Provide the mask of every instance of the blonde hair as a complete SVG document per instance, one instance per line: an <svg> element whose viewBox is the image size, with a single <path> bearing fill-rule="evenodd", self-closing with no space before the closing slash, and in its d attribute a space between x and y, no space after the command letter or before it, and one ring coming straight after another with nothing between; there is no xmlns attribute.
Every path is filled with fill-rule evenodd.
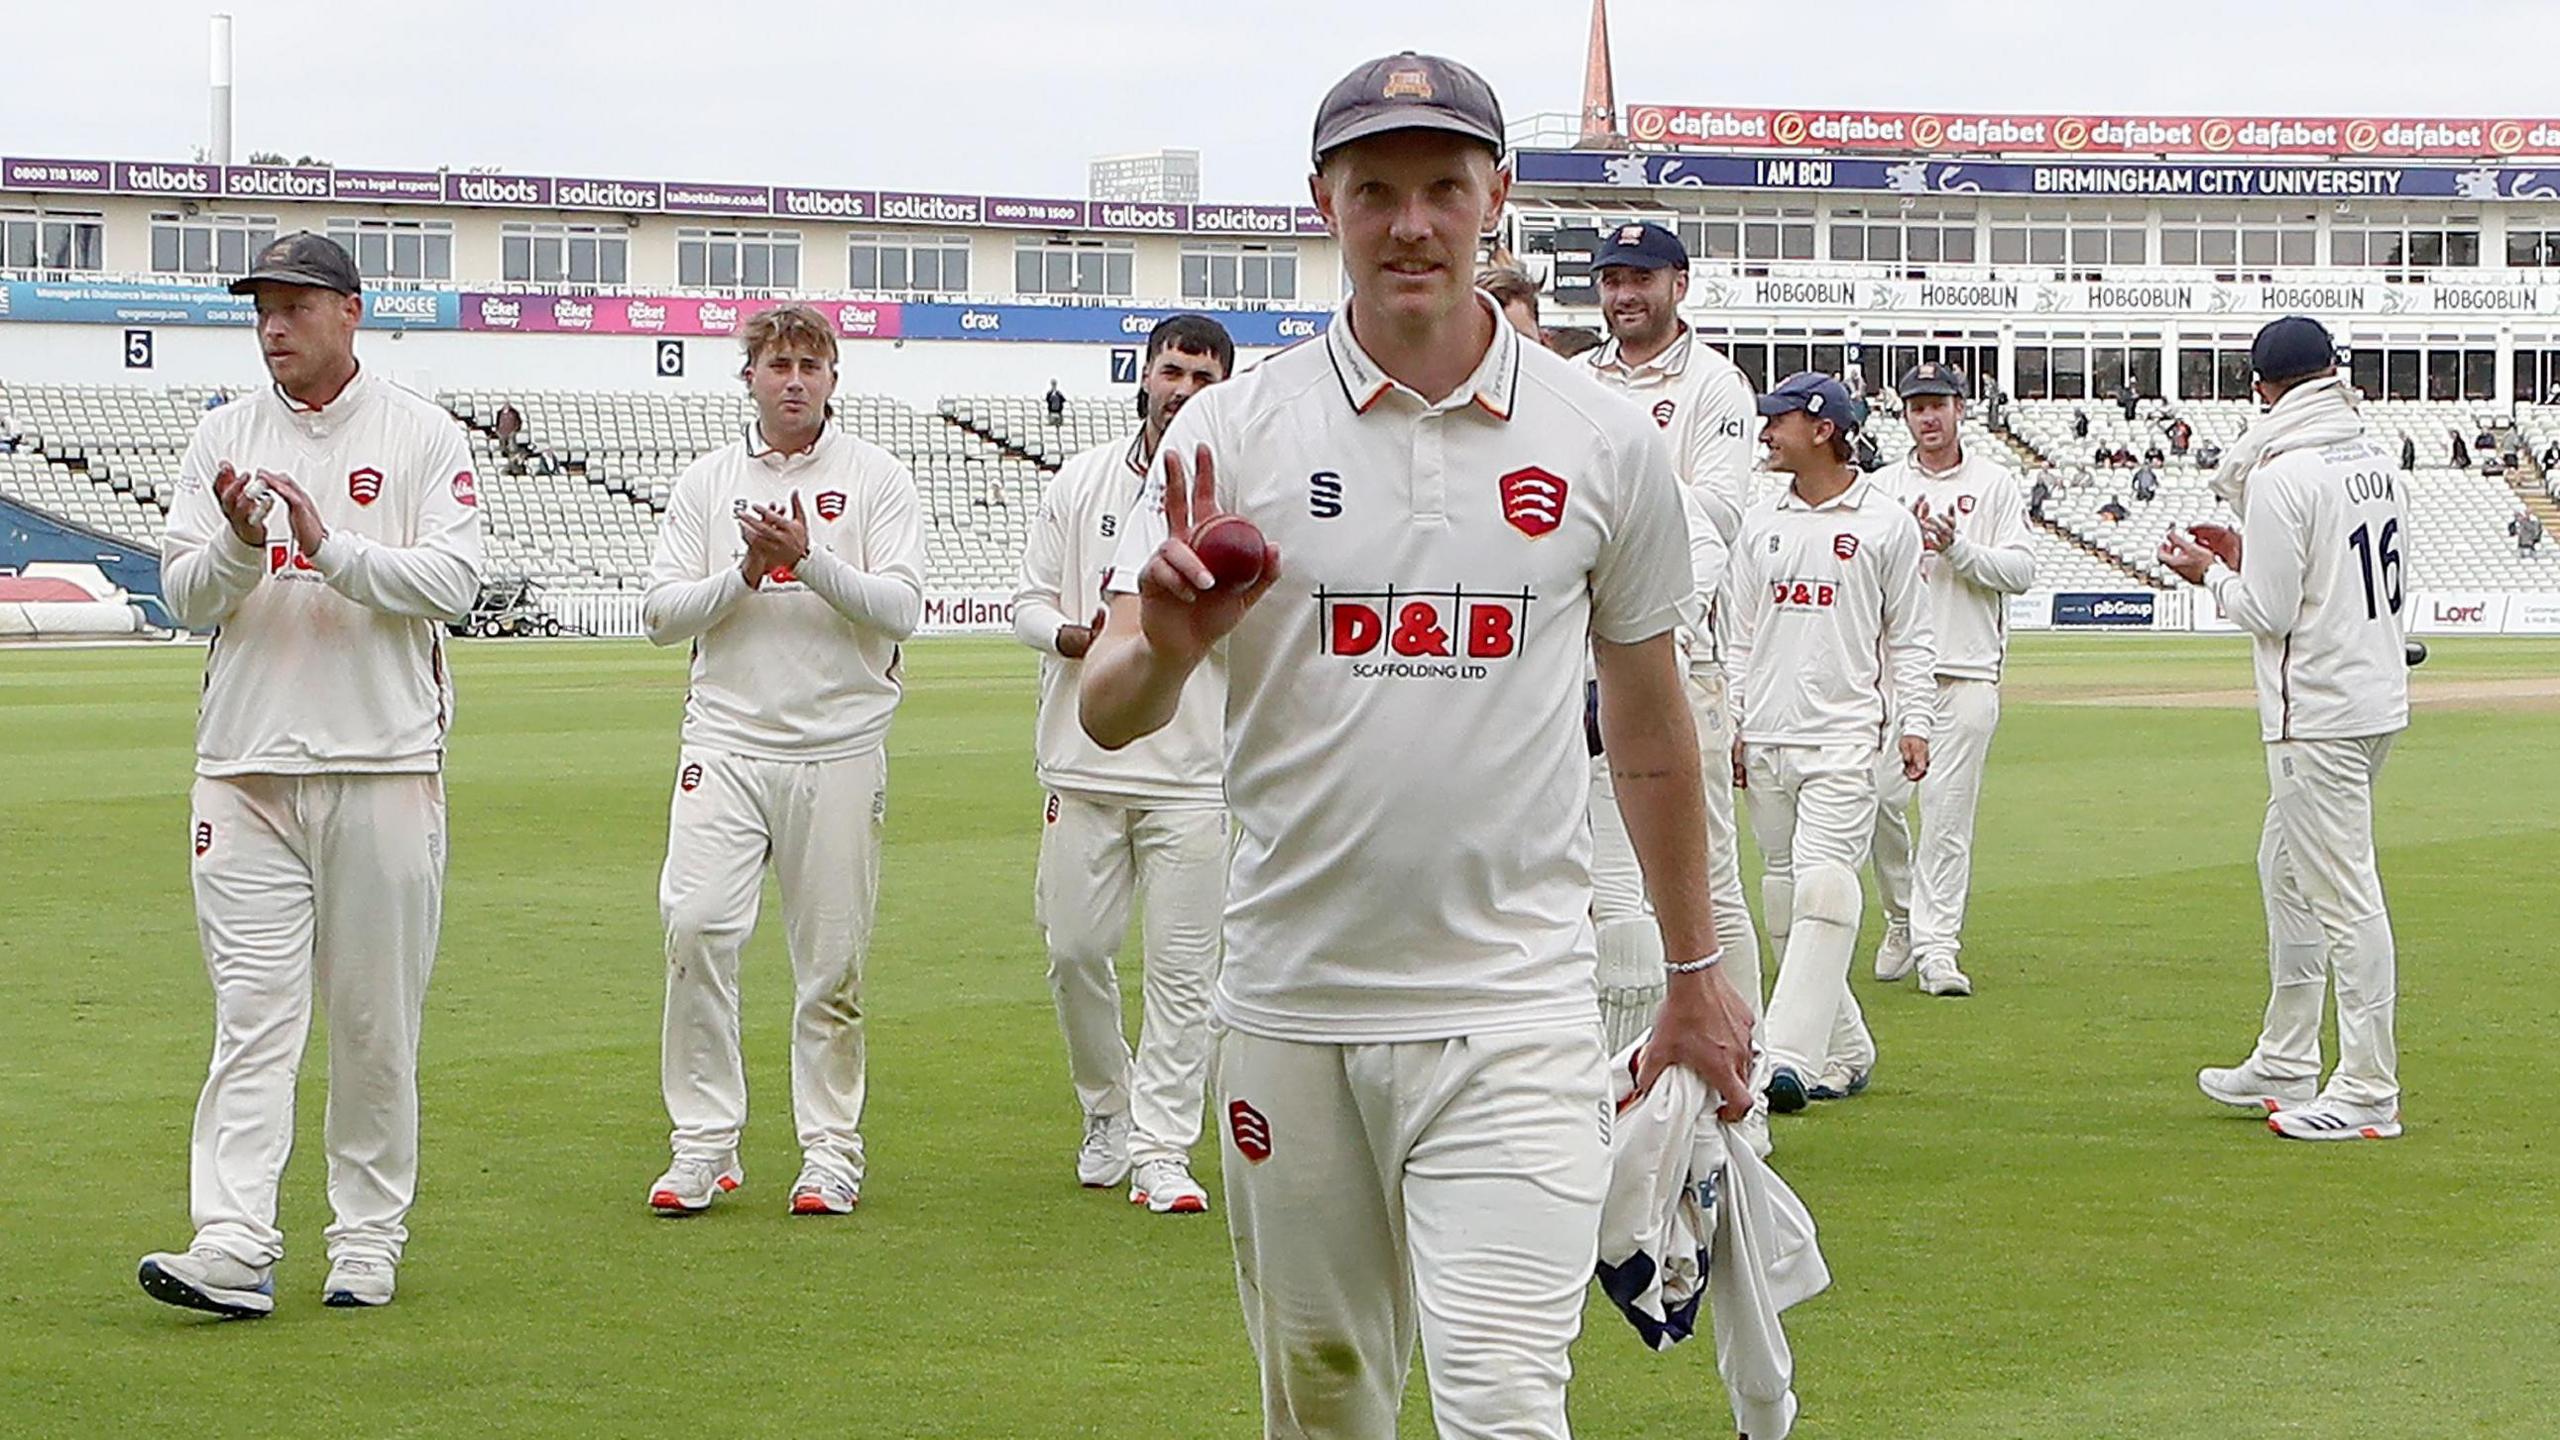
<svg viewBox="0 0 2560 1440"><path fill-rule="evenodd" d="M840 357L837 336L823 313L806 305L787 305L753 314L740 328L739 335L745 354L745 368L750 369L771 349L790 348L824 356L832 366Z"/></svg>

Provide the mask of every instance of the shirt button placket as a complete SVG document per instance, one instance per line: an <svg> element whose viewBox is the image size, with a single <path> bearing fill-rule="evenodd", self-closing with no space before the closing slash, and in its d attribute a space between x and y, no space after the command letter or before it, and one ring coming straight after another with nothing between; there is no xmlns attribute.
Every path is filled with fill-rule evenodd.
<svg viewBox="0 0 2560 1440"><path fill-rule="evenodd" d="M1413 512L1416 521L1442 525L1446 520L1445 439L1446 411L1432 410L1424 413L1415 425L1413 452Z"/></svg>

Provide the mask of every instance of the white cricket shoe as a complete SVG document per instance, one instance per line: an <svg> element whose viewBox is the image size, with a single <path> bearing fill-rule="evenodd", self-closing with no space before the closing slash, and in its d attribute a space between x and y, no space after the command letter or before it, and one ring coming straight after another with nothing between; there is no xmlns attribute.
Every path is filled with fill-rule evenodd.
<svg viewBox="0 0 2560 1440"><path fill-rule="evenodd" d="M1871 1082L1873 1066L1859 1067L1844 1061L1834 1061L1825 1065L1805 1091L1809 1100L1829 1102L1854 1098L1864 1093Z"/></svg>
<svg viewBox="0 0 2560 1440"><path fill-rule="evenodd" d="M394 1266L390 1261L372 1255L348 1255L334 1260L323 1288L323 1305L336 1308L360 1308L384 1305L393 1299L396 1283Z"/></svg>
<svg viewBox="0 0 2560 1440"><path fill-rule="evenodd" d="M1907 923L1889 923L1874 960L1874 976L1881 982L1898 982L1911 973L1913 966L1911 933Z"/></svg>
<svg viewBox="0 0 2560 1440"><path fill-rule="evenodd" d="M648 1204L657 1214L673 1217L696 1214L706 1210L719 1195L734 1191L743 1183L743 1171L734 1154L724 1160L678 1156L665 1173L652 1184Z"/></svg>
<svg viewBox="0 0 2560 1440"><path fill-rule="evenodd" d="M1117 1185L1131 1173L1127 1147L1132 1122L1125 1111L1113 1114L1089 1113L1086 1117L1084 1138L1077 1159L1078 1183L1086 1188L1107 1188Z"/></svg>
<svg viewBox="0 0 2560 1440"><path fill-rule="evenodd" d="M2291 1106L2306 1104L2316 1097L2316 1082L2312 1080L2280 1080L2269 1077L2245 1062L2240 1067L2203 1067L2197 1074L2198 1087L2207 1097L2226 1105L2273 1114Z"/></svg>
<svg viewBox="0 0 2560 1440"><path fill-rule="evenodd" d="M274 1306L271 1267L251 1267L210 1248L195 1247L181 1253L161 1252L145 1256L139 1264L138 1281L148 1296L169 1305L205 1311L225 1317L262 1317L272 1313Z"/></svg>
<svg viewBox="0 0 2560 1440"><path fill-rule="evenodd" d="M812 1160L805 1163L791 1191L790 1213L797 1216L840 1215L852 1213L859 1203L859 1183L836 1166L825 1165Z"/></svg>
<svg viewBox="0 0 2560 1440"><path fill-rule="evenodd" d="M1210 1209L1208 1196L1180 1159L1158 1158L1137 1166L1129 1195L1131 1204L1142 1204L1155 1214L1204 1214Z"/></svg>
<svg viewBox="0 0 2560 1440"><path fill-rule="evenodd" d="M2404 1131L2396 1108L2353 1105L2323 1096L2273 1113L2267 1122L2271 1131L2287 1139L2335 1141L2354 1140L2387 1140L2399 1137Z"/></svg>
<svg viewBox="0 0 2560 1440"><path fill-rule="evenodd" d="M1932 955L1918 962L1919 988L1925 995L1946 997L1970 997L1973 993L1973 984L1951 957Z"/></svg>

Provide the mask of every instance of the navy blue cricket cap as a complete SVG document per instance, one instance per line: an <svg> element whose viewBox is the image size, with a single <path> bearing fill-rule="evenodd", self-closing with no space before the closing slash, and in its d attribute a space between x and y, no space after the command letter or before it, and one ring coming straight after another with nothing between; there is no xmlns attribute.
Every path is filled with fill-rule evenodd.
<svg viewBox="0 0 2560 1440"><path fill-rule="evenodd" d="M1925 360L1904 373L1895 389L1905 399L1932 395L1962 398L1966 395L1965 378L1959 368L1939 362Z"/></svg>
<svg viewBox="0 0 2560 1440"><path fill-rule="evenodd" d="M235 295L249 294L258 283L271 282L326 289L348 295L361 294L362 282L355 262L339 244L318 234L302 230L279 236L261 251L246 274L231 282L228 288Z"/></svg>
<svg viewBox="0 0 2560 1440"><path fill-rule="evenodd" d="M2289 316L2272 321L2259 331L2251 348L2251 367L2259 379L2271 383L2293 381L2336 367L2336 342L2323 325L2309 317Z"/></svg>
<svg viewBox="0 0 2560 1440"><path fill-rule="evenodd" d="M1864 417L1864 408L1840 381L1828 375L1807 371L1787 377L1769 392L1756 398L1759 415L1772 418L1796 411L1803 411L1818 419L1831 420L1844 435L1858 428Z"/></svg>
<svg viewBox="0 0 2560 1440"><path fill-rule="evenodd" d="M1363 63L1334 84L1319 107L1313 133L1313 160L1320 169L1327 154L1353 141L1398 130L1431 129L1462 135L1488 146L1498 159L1505 151L1505 127L1501 106L1490 85L1475 70L1447 58L1408 51Z"/></svg>
<svg viewBox="0 0 2560 1440"><path fill-rule="evenodd" d="M1609 231L1591 261L1593 272L1612 266L1625 266L1642 269L1674 268L1685 271L1691 263L1685 247L1674 232L1659 225L1641 223L1621 225Z"/></svg>

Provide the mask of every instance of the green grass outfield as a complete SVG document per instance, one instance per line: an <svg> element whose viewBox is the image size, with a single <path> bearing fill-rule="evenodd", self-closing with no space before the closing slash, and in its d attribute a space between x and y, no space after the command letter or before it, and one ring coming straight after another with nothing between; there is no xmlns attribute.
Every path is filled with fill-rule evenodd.
<svg viewBox="0 0 2560 1440"><path fill-rule="evenodd" d="M198 650L0 651L0 1435L1253 1437L1257 1410L1221 1220L1153 1219L1069 1180L1077 1129L1029 910L1039 800L1029 773L1033 661L1009 643L943 640L912 649L912 695L895 731L887 860L869 994L872 1024L871 1176L857 1217L794 1222L781 1209L796 1162L786 1101L786 962L770 922L748 958L749 1187L702 1220L656 1221L641 1201L665 1154L656 1065L661 965L654 898L685 662L633 642L461 646L446 932L425 1035L425 1173L398 1304L376 1314L323 1310L317 1056L283 1211L291 1243L272 1320L219 1325L148 1302L133 1283L140 1254L186 1243L186 1130L209 1045L209 1005L187 897L186 791ZM2244 1054L2265 989L2253 856L2265 787L2242 646L2230 640L2034 637L2022 639L1985 797L1966 963L1983 993L1962 1003L1859 984L1884 1060L1868 1097L1780 1124L1777 1163L1816 1211L1836 1286L1791 1316L1808 1438L2516 1437L2560 1434L2560 1076L2553 1065L2560 802L2560 645L2443 641L2420 679L2426 706L2388 770L2379 824L2400 942L2408 1138L2392 1145L2290 1146L2195 1094L2192 1070ZM1578 1350L1577 1432L1588 1437L1730 1434L1707 1343L1653 1357L1600 1305Z"/></svg>

